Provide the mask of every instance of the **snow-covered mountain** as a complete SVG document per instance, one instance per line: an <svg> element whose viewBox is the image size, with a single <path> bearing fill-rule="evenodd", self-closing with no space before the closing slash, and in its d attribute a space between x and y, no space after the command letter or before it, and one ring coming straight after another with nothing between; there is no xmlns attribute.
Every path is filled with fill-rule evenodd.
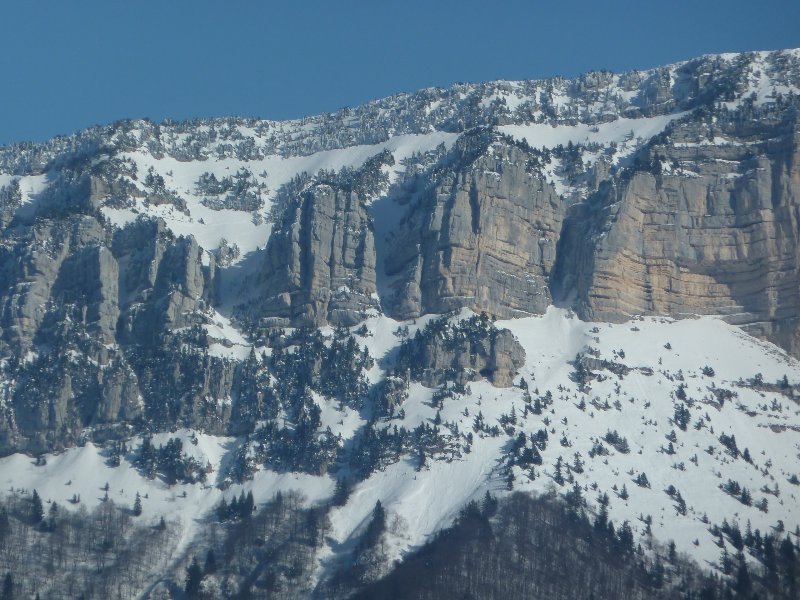
<svg viewBox="0 0 800 600"><path fill-rule="evenodd" d="M573 80L503 81L404 94L326 115L285 122L230 118L177 123L121 122L41 143L0 148L0 396L2 403L0 484L69 506L99 506L108 498L127 507L143 496L141 521L174 520L180 533L152 581L186 563L220 501L251 491L258 505L281 491L298 490L311 505L328 506L329 536L316 551L308 594L349 562L379 500L394 524L384 535L388 559L376 576L452 521L467 502L516 490L586 498L593 512L607 493L610 519L628 523L647 553L658 554L669 541L703 566L721 571L720 549L733 546L727 528L793 532L800 524L799 487L800 210L800 50L708 56L644 72L592 72Z"/></svg>

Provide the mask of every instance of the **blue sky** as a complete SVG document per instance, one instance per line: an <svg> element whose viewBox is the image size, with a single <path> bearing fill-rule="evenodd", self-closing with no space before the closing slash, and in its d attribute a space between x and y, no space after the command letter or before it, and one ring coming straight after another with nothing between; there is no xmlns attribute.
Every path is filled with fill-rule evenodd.
<svg viewBox="0 0 800 600"><path fill-rule="evenodd" d="M131 117L186 119L197 116L242 115L281 119L334 110L395 93L463 81L571 76L590 69L623 70L661 65L705 53L800 46L800 3L795 0L676 0L496 1L450 0L265 2L186 0L137 1L97 0L52 1L10 0L0 8L0 144L26 140L40 140L95 124Z"/></svg>

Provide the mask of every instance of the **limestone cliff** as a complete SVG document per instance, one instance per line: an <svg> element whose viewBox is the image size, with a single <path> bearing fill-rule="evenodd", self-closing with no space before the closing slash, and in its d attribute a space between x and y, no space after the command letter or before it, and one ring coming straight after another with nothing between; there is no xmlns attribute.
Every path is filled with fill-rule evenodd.
<svg viewBox="0 0 800 600"><path fill-rule="evenodd" d="M548 281L556 256L556 246L565 207L564 202L533 166L534 156L521 146L495 136L490 131L476 130L464 136L445 160L447 165L432 174L432 179L416 197L385 258L387 274L395 277L395 295L386 299L388 310L403 319L427 313L441 313L464 307L502 317L542 313L551 302Z"/></svg>
<svg viewBox="0 0 800 600"><path fill-rule="evenodd" d="M319 326L329 322L336 325L352 325L360 321L364 310L377 304L376 296L375 252L371 221L362 198L354 190L319 182L291 200L273 231L267 246L260 277L247 283L263 293L264 297L256 300L249 310L250 317L260 318L259 325Z"/></svg>
<svg viewBox="0 0 800 600"><path fill-rule="evenodd" d="M741 115L700 114L677 125L656 140L629 170L605 183L599 192L585 202L572 207L565 221L553 283L556 297L564 301L573 298L582 318L616 321L637 314L657 314L678 317L695 314L720 314L754 334L768 338L796 355L800 352L800 248L798 244L800 208L800 131L795 107L784 111L764 111L759 121L741 121Z"/></svg>
<svg viewBox="0 0 800 600"><path fill-rule="evenodd" d="M202 266L200 250L192 237L176 237L159 221L142 219L114 232L90 211L78 211L69 197L59 199L69 211L54 219L55 196L40 212L17 222L5 231L0 253L0 352L14 373L15 385L3 391L7 405L13 408L0 423L0 452L13 448L37 451L75 441L89 425L98 430L144 417L148 411L147 400L156 390L147 389L148 371L141 363L145 355L160 356L164 366L173 363L176 374L182 370L174 352L163 346L165 334L203 322L204 299L213 283L213 265ZM89 195L73 200L89 204Z"/></svg>

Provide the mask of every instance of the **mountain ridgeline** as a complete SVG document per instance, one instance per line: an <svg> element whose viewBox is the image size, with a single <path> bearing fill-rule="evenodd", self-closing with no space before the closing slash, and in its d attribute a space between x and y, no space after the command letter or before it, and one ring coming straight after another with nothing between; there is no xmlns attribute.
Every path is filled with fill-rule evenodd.
<svg viewBox="0 0 800 600"><path fill-rule="evenodd" d="M0 568L4 597L298 598L591 597L670 598L796 597L800 570L800 420L800 50L714 55L637 73L592 72L570 80L506 81L433 88L293 121L228 118L175 122L123 121L40 143L0 147L0 479L12 486L0 501Z"/></svg>
<svg viewBox="0 0 800 600"><path fill-rule="evenodd" d="M296 425L314 417L305 388L322 392L320 354L309 360L308 379L282 396L272 396L280 362L266 355L287 342L281 328L298 328L310 340L313 327L357 327L371 310L402 320L466 309L501 319L543 314L551 304L572 307L582 319L618 322L636 315L685 316L714 313L800 357L800 96L800 51L707 56L647 72L592 72L572 80L496 82L403 94L332 114L285 122L233 118L179 122L125 121L36 144L18 144L0 149L0 398L0 453L43 451L184 425L219 434L252 434L257 421L283 414ZM510 385L521 350L509 339L493 333L475 370L488 369L495 385ZM447 363L468 367L469 349L450 348ZM247 359L225 354L238 338L253 346ZM422 369L435 372L444 356L429 346ZM370 363L351 348L347 356L364 371ZM358 377L365 397L380 396Z"/></svg>

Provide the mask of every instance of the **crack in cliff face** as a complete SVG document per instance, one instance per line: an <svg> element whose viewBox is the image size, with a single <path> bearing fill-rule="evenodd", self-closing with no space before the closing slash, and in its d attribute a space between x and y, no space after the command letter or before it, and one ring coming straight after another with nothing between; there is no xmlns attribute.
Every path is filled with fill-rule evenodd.
<svg viewBox="0 0 800 600"><path fill-rule="evenodd" d="M314 262L323 257L314 253L315 242L319 241L315 236L313 231L315 206L315 199L313 194L306 192L299 203L300 207L297 219L299 221L298 246L300 264L299 283L299 291L302 296L299 303L310 301L309 292L315 287L313 282ZM335 232L335 220L332 224ZM333 241L333 236L331 236L331 244Z"/></svg>
<svg viewBox="0 0 800 600"><path fill-rule="evenodd" d="M473 185L470 189L469 194L472 229L472 233L476 236L480 235L481 232L480 227L480 208L477 187Z"/></svg>

